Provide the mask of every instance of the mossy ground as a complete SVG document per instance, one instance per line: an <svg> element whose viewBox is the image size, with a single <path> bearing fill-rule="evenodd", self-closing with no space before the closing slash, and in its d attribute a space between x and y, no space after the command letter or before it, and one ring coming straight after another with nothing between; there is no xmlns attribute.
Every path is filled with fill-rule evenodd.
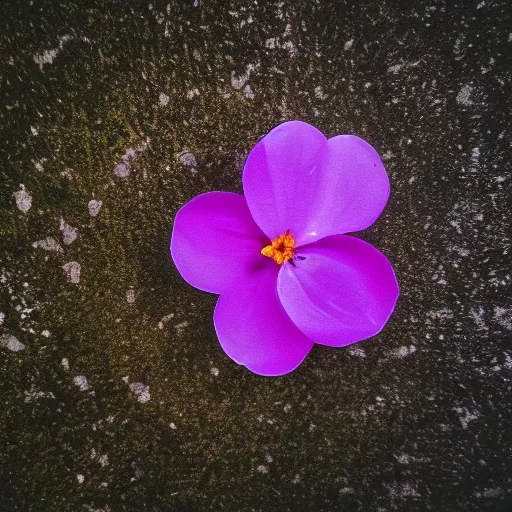
<svg viewBox="0 0 512 512"><path fill-rule="evenodd" d="M467 6L442 7L430 2L414 7L394 3L238 2L39 1L3 3L0 9L1 67L0 310L4 315L0 334L13 334L26 348L16 353L0 347L0 510L14 511L366 510L488 510L495 510L509 499L511 483L503 453L504 409L486 402L489 395L498 401L508 375L487 368L504 361L505 325L488 315L494 343L483 344L483 332L476 332L469 311L477 304L503 304L501 289L475 288L473 274L487 270L486 249L494 245L503 250L506 237L501 211L503 192L493 176L481 173L468 180L460 162L476 143L500 165L506 160L492 135L478 135L506 126L505 109L480 103L502 94L488 74L472 78L492 54L499 79L501 38L462 64L452 49L461 32L467 49L476 36L505 33L499 4L489 20ZM326 134L355 133L369 140L385 156L393 190L390 202L379 221L361 236L384 252L394 264L403 294L394 316L381 334L351 349L333 350L318 345L296 371L282 378L261 378L236 365L222 352L213 330L212 313L216 298L184 284L169 256L168 245L176 210L197 194L212 190L241 191L241 171L246 153L271 127L288 118L311 122ZM461 211L464 218L483 211L492 231L474 222L454 231L448 220ZM468 81L475 90L472 110L456 105L456 93ZM33 199L30 210L22 214L12 197L22 184ZM451 242L479 249L469 264L447 248ZM137 150L126 179L113 173L129 148ZM64 246L59 228L61 218L79 231L76 241ZM72 260L81 264L80 283L70 283L61 267ZM32 247L32 243L51 236L59 242L62 253ZM142 404L128 385L137 382L149 387L150 400ZM88 213L89 200L103 201L97 217ZM195 169L179 160L184 151L195 155ZM463 427L464 407L480 430ZM85 376L90 389L83 391L74 383L75 376ZM492 252L499 277L506 257ZM399 62L408 71L398 76L388 69ZM440 271L449 286L436 285Z"/></svg>

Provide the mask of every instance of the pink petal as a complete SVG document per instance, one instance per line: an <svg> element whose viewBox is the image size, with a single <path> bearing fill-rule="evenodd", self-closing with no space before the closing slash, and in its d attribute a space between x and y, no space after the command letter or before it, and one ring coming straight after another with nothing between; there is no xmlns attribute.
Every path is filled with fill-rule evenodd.
<svg viewBox="0 0 512 512"><path fill-rule="evenodd" d="M171 241L171 255L182 277L193 286L207 292L220 293L233 284L257 271L261 266L266 264L266 258L260 254L261 249L270 242L254 222L249 212L244 196L238 194L223 192L210 192L196 197L182 207L176 215Z"/></svg>
<svg viewBox="0 0 512 512"><path fill-rule="evenodd" d="M302 238L305 228L310 224L311 214L311 193L316 181L320 163L327 149L327 141L322 133L309 124L299 121L290 121L279 125L262 138L249 154L244 168L243 179L244 191L251 214L256 222L269 238L273 239L289 230L297 241L306 242Z"/></svg>
<svg viewBox="0 0 512 512"><path fill-rule="evenodd" d="M281 303L291 319L304 334L318 343L331 346L344 346L372 336L381 331L394 309L399 292L397 282L391 265L385 256L372 246L354 237L343 235L338 235L325 238L299 250L299 257L295 259L296 267L284 263L279 273L277 289Z"/></svg>
<svg viewBox="0 0 512 512"><path fill-rule="evenodd" d="M388 199L390 190L389 180L386 171L376 150L364 140L354 135L340 135L328 140L328 148L327 157L322 172L323 184L319 186L319 192L316 211L317 221L321 225L320 229L321 237L329 235L358 231L366 228L375 222L384 208Z"/></svg>
<svg viewBox="0 0 512 512"><path fill-rule="evenodd" d="M222 293L218 300L214 314L214 323L219 340L226 354L239 364L245 365L251 371L264 376L275 376L287 373L295 369L302 362L314 343L297 329L286 314L277 297L276 284L279 267L272 261L266 258L268 265L259 272L248 276L236 286Z"/></svg>
<svg viewBox="0 0 512 512"><path fill-rule="evenodd" d="M271 240L289 229L298 246L307 244L326 236L364 229L374 222L386 204L389 193L388 177L377 152L364 140L352 135L341 135L327 141L321 132L304 122L291 121L282 124L270 131L252 150L245 165L243 178L244 190L251 213L256 222Z"/></svg>

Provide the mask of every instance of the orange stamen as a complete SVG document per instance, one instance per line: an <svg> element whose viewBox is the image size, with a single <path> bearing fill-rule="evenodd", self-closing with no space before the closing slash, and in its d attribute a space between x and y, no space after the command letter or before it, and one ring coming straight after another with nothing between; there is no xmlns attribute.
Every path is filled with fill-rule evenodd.
<svg viewBox="0 0 512 512"><path fill-rule="evenodd" d="M272 259L280 265L287 261L292 259L294 255L294 249L295 243L294 239L287 229L286 233L275 238L271 245L268 245L261 250L261 254Z"/></svg>

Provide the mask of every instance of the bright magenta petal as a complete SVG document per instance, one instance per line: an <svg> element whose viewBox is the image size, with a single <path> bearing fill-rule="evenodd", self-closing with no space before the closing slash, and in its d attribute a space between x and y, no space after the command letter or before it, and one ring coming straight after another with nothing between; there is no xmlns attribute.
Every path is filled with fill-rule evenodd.
<svg viewBox="0 0 512 512"><path fill-rule="evenodd" d="M223 192L210 192L196 197L182 207L176 215L171 241L171 255L183 279L193 286L207 292L220 293L233 284L249 276L267 262L265 258L259 253L269 241L254 222L249 212L244 196L238 194Z"/></svg>
<svg viewBox="0 0 512 512"><path fill-rule="evenodd" d="M249 154L244 168L243 179L244 193L253 218L271 240L289 230L298 244L306 242L305 231L314 219L311 208L311 195L316 189L319 167L327 151L327 141L324 135L311 125L300 121L290 121L279 125L262 138Z"/></svg>
<svg viewBox="0 0 512 512"><path fill-rule="evenodd" d="M351 135L340 135L328 140L328 148L327 157L321 172L321 179L323 183L319 186L318 200L316 204L316 221L320 226L320 231L323 236L359 231L368 227L377 219L385 206L389 196L390 188L388 176L378 154L374 148L361 138Z"/></svg>
<svg viewBox="0 0 512 512"><path fill-rule="evenodd" d="M236 286L222 293L218 300L214 314L214 323L219 340L226 354L239 364L244 365L253 372L265 376L275 376L287 373L295 369L302 362L314 343L297 329L285 312L277 297L276 284L279 267L272 261L265 258L268 263L264 269L247 277Z"/></svg>
<svg viewBox="0 0 512 512"><path fill-rule="evenodd" d="M271 240L289 230L299 247L327 236L361 230L372 224L383 210L389 195L389 181L379 155L369 144L359 137L348 135L337 136L327 141L321 132L306 123L297 120L281 124L269 132L254 148L249 155L244 169L243 184L249 208L257 223Z"/></svg>
<svg viewBox="0 0 512 512"><path fill-rule="evenodd" d="M391 264L384 255L372 246L356 238L344 234L325 238L299 250L299 257L295 259L296 265L284 264L279 273L277 289L281 303L291 319L304 334L318 343L331 346L344 346L372 336L381 331L393 311L399 293L398 286Z"/></svg>

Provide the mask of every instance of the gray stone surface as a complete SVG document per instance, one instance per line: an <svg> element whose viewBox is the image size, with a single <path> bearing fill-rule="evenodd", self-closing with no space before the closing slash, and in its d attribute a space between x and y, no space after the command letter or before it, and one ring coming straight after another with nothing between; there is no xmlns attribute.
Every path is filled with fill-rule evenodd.
<svg viewBox="0 0 512 512"><path fill-rule="evenodd" d="M175 511L214 510L259 511L507 511L512 509L512 451L509 439L512 365L510 279L510 85L511 7L508 1L453 2L173 1L4 0L0 7L0 136L0 509L8 511ZM212 190L241 191L241 171L246 153L265 132L286 118L307 120L329 135L352 132L370 141L382 154L391 179L392 197L380 220L360 236L380 248L394 264L402 291L395 314L381 335L343 350L317 346L295 373L281 378L261 378L234 364L220 349L211 322L216 298L184 284L167 253L173 219L179 207L199 193Z"/></svg>

